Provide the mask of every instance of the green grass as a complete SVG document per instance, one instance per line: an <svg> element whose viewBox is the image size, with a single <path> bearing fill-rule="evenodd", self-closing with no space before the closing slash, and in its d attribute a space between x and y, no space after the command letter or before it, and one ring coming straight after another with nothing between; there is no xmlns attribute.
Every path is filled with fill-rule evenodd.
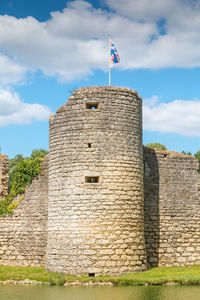
<svg viewBox="0 0 200 300"><path fill-rule="evenodd" d="M153 268L145 272L139 272L117 276L100 276L96 277L80 276L66 275L59 273L54 273L46 271L43 267L20 267L0 266L0 281L4 281L9 279L16 280L23 280L27 278L30 280L35 280L44 283L48 283L51 285L63 285L66 281L70 282L77 281L85 282L90 281L97 281L102 282L111 281L115 285L143 285L147 284L158 285L172 283L183 285L200 285L200 266L176 267L163 267Z"/></svg>
<svg viewBox="0 0 200 300"><path fill-rule="evenodd" d="M115 282L120 284L139 285L149 284L156 285L172 283L175 283L183 285L192 285L196 284L200 285L200 266L189 266L185 267L161 267L153 268L145 272L140 272L129 274L123 275L116 277Z"/></svg>

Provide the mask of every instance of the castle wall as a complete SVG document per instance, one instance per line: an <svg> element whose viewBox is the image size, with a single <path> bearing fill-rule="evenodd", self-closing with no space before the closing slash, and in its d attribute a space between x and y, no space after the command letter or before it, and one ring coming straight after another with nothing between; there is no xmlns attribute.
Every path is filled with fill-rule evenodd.
<svg viewBox="0 0 200 300"><path fill-rule="evenodd" d="M18 207L14 209L13 215L9 215L4 217L0 217L0 265L16 265L23 266L21 265L39 266L44 264L46 249L46 233L47 211L48 178L48 159L46 158L42 161L41 171L37 178L33 180L32 184L26 188L24 199L19 203ZM17 198L20 199L21 195Z"/></svg>
<svg viewBox="0 0 200 300"><path fill-rule="evenodd" d="M145 221L145 236L147 251L147 258L150 266L167 266L200 264L200 176L197 171L198 169L198 162L194 157L172 152L144 148L145 176L144 175Z"/></svg>
<svg viewBox="0 0 200 300"><path fill-rule="evenodd" d="M59 109L56 114L50 118L49 206L48 213L48 237L46 266L48 270L76 274L116 274L141 270L146 268L144 240L143 201L143 167L142 144L142 103L136 92L121 88L106 87L104 88L90 88L77 90L64 106ZM91 182L91 177L95 182Z"/></svg>
<svg viewBox="0 0 200 300"><path fill-rule="evenodd" d="M4 199L7 195L8 191L8 157L5 155L0 154L0 199Z"/></svg>
<svg viewBox="0 0 200 300"><path fill-rule="evenodd" d="M26 190L24 198L11 216L0 217L0 265L27 265L36 266L45 265L48 270L74 274L118 274L146 270L147 262L150 267L159 266L189 265L200 264L200 176L198 172L198 162L194 157L172 152L152 149L144 147L144 157L142 147L142 105L141 100L135 91L122 88L105 87L103 88L90 88L77 90L64 106L58 109L57 114L50 117L50 148L49 161L45 158L39 175ZM0 198L7 196L8 174L8 157L0 154Z"/></svg>

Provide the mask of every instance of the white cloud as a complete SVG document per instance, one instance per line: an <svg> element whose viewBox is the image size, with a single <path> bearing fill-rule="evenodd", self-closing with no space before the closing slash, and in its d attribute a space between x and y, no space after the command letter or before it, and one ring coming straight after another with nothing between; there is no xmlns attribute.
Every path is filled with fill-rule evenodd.
<svg viewBox="0 0 200 300"><path fill-rule="evenodd" d="M159 97L154 95L152 98L144 100L143 114L144 124L144 130L151 131L156 131L162 133L174 133L179 134L185 136L200 136L200 100L175 100L171 102L167 103L159 103Z"/></svg>
<svg viewBox="0 0 200 300"><path fill-rule="evenodd" d="M5 15L0 15L0 61L0 65L8 65L7 72L0 71L0 83L15 83L23 78L26 71L35 71L39 69L48 76L55 76L61 81L66 81L90 75L94 69L107 70L107 42L109 35L115 40L122 61L116 66L123 69L145 68L178 67L189 67L200 66L200 8L199 1L171 0L105 0L112 12L100 9L96 9L87 1L76 0L68 3L62 12L52 12L50 20L41 23L32 17L21 19ZM165 20L164 25L164 35L158 23L161 19ZM1 60L3 56L4 63Z"/></svg>
<svg viewBox="0 0 200 300"><path fill-rule="evenodd" d="M8 90L0 89L0 127L1 127L13 124L17 124L21 125L28 124L35 120L40 121L47 121L51 112L49 108L45 106L38 104L29 104L22 101L18 95L18 94L12 92Z"/></svg>
<svg viewBox="0 0 200 300"><path fill-rule="evenodd" d="M175 13L173 12L183 8L188 6L187 3L180 0L150 0L152 1L146 0L105 0L104 2L112 9L119 14L130 18L135 20L140 21L152 22L157 21L162 18L168 17L170 15Z"/></svg>
<svg viewBox="0 0 200 300"><path fill-rule="evenodd" d="M11 84L9 83L15 84L20 82L25 76L26 71L27 71L25 67L19 63L14 60L12 60L8 57L0 53L0 82L4 85Z"/></svg>

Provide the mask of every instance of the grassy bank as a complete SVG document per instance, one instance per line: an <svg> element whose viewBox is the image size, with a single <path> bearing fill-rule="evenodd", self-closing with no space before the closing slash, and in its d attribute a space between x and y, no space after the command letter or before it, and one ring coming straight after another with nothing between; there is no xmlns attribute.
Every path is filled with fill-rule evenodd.
<svg viewBox="0 0 200 300"><path fill-rule="evenodd" d="M153 268L145 272L140 272L128 274L117 276L101 276L97 277L79 276L66 275L58 273L54 273L46 271L43 267L16 267L0 266L0 281L5 281L10 279L19 281L20 280L24 280L26 279L33 280L44 283L48 283L51 285L62 285L66 282L80 282L84 283L93 281L96 282L111 282L115 285L154 285L169 284L192 285L200 285L200 266L183 267Z"/></svg>

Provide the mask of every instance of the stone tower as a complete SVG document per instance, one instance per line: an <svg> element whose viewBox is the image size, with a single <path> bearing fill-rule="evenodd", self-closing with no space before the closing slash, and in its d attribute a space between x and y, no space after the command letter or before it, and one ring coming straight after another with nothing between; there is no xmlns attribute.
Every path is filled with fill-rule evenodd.
<svg viewBox="0 0 200 300"><path fill-rule="evenodd" d="M125 88L103 87L83 88L74 92L65 105L58 109L55 115L50 117L49 192L48 225L48 234L46 268L53 271L75 274L88 274L92 276L100 274L117 274L144 270L146 266L146 259L144 239L143 200L143 165L142 142L142 106L141 99L136 92Z"/></svg>

